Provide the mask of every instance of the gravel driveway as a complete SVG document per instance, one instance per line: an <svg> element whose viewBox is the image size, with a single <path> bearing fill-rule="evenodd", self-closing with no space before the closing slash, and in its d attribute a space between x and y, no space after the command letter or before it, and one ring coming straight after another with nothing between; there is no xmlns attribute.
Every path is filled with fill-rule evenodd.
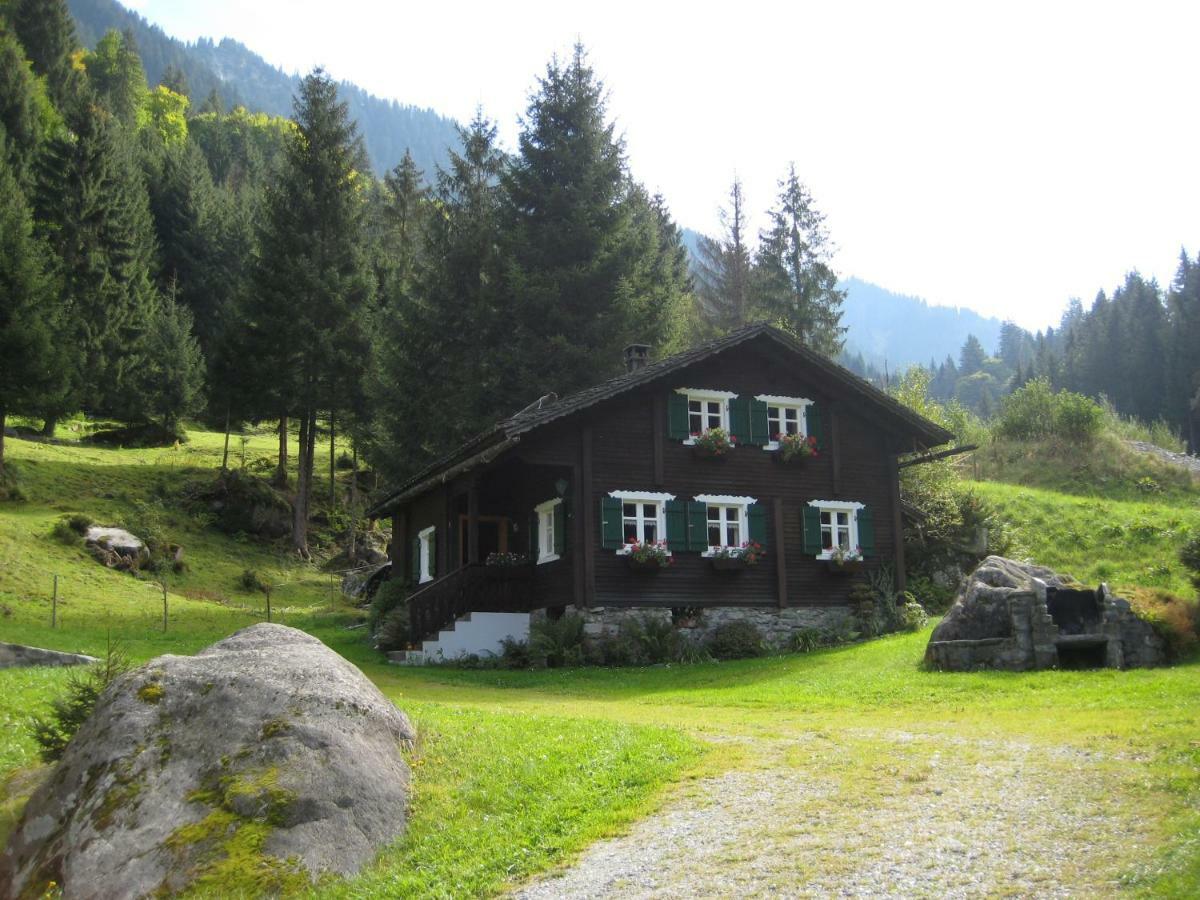
<svg viewBox="0 0 1200 900"><path fill-rule="evenodd" d="M1150 825L1117 798L1114 781L1137 776L1138 763L1110 759L1082 750L891 732L832 737L811 735L754 745L750 765L687 784L659 812L636 823L626 835L593 844L572 867L524 886L516 895L523 898L642 898L744 896L943 897L1019 896L1066 897L1110 896L1121 889L1116 877L1151 844Z"/></svg>

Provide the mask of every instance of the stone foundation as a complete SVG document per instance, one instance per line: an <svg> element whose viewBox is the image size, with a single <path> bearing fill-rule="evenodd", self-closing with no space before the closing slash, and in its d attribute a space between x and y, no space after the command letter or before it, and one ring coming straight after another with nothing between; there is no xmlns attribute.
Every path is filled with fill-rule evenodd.
<svg viewBox="0 0 1200 900"><path fill-rule="evenodd" d="M613 607L569 608L584 620L585 633L591 638L616 638L625 622L654 619L674 623L679 630L701 641L706 640L718 626L735 621L749 622L761 632L767 644L778 649L788 648L793 634L806 629L814 629L827 634L837 634L853 628L849 607L801 607L780 609L773 607L725 607L697 608L694 615L686 618L675 616L669 607ZM533 617L545 616L544 609L533 613Z"/></svg>

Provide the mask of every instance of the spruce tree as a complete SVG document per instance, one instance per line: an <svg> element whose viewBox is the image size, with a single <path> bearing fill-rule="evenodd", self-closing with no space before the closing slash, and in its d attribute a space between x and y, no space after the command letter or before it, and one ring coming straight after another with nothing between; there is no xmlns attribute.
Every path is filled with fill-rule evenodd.
<svg viewBox="0 0 1200 900"><path fill-rule="evenodd" d="M529 103L520 134L518 156L504 178L506 209L504 232L509 263L505 281L516 339L505 370L510 405L518 405L551 390L563 393L582 388L620 370L622 347L631 342L658 343L666 330L667 308L646 309L649 296L675 296L687 289L686 273L672 284L653 283L653 263L658 247L641 243L647 233L636 220L646 201L635 189L626 167L623 143L606 117L603 85L591 69L582 46L577 45L568 61L551 60Z"/></svg>
<svg viewBox="0 0 1200 900"><path fill-rule="evenodd" d="M33 177L33 162L40 144L61 121L46 95L43 83L36 78L17 39L8 31L0 20L0 127L6 135L6 158L19 184L25 191L31 186Z"/></svg>
<svg viewBox="0 0 1200 900"><path fill-rule="evenodd" d="M975 335L969 334L961 349L958 370L959 377L966 377L982 370L987 357L982 344Z"/></svg>
<svg viewBox="0 0 1200 900"><path fill-rule="evenodd" d="M746 325L750 315L752 263L744 195L741 181L735 177L729 192L729 205L718 210L722 234L716 239L702 235L699 242L696 281L697 295L703 317L713 330L720 333Z"/></svg>
<svg viewBox="0 0 1200 900"><path fill-rule="evenodd" d="M7 153L0 153L0 476L4 475L4 427L9 414L38 414L43 403L61 389L63 362L61 358L61 309L55 290L46 273L47 249L34 237L31 216L14 173L6 161ZM0 150L5 149L0 136Z"/></svg>
<svg viewBox="0 0 1200 900"><path fill-rule="evenodd" d="M97 44L95 50L83 55L89 83L100 102L127 128L132 129L141 124L146 105L148 85L132 32L109 30Z"/></svg>
<svg viewBox="0 0 1200 900"><path fill-rule="evenodd" d="M837 288L837 278L830 265L831 249L823 214L817 210L810 192L799 179L793 165L780 183L777 204L768 214L769 226L760 233L755 271L756 305L767 317L817 351L834 358L842 348L845 328L840 325L842 304L846 292Z"/></svg>
<svg viewBox="0 0 1200 900"><path fill-rule="evenodd" d="M243 309L254 369L247 373L270 385L280 413L297 417L300 425L299 474L293 506L293 547L302 555L308 555L307 526L311 496L318 412L333 415L347 407L367 356L366 323L373 287L365 250L364 181L370 168L346 103L338 99L336 83L319 68L303 80L295 104L296 131L288 147L285 169L272 187L260 236L261 250L253 285Z"/></svg>
<svg viewBox="0 0 1200 900"><path fill-rule="evenodd" d="M1188 258L1186 251L1181 251L1180 262L1168 296L1168 330L1169 338L1167 375L1168 385L1166 417L1188 437L1191 453L1200 452L1197 442L1197 436L1193 434L1192 399L1200 390L1200 256L1195 262Z"/></svg>
<svg viewBox="0 0 1200 900"><path fill-rule="evenodd" d="M79 49L73 20L66 0L10 0L7 12L8 18L30 61L35 73L46 78L51 99L59 111L66 115L75 114L84 94L84 87L81 75L75 65L75 54Z"/></svg>
<svg viewBox="0 0 1200 900"><path fill-rule="evenodd" d="M192 314L169 293L158 306L149 322L142 352L143 361L137 373L138 392L142 403L142 414L157 421L166 432L177 432L181 419L199 411L203 405L204 361L199 345L192 332Z"/></svg>
<svg viewBox="0 0 1200 900"><path fill-rule="evenodd" d="M50 427L56 417L81 407L109 414L136 417L138 400L129 380L141 363L142 336L159 300L153 283L157 249L145 186L132 141L104 111L94 109L73 118L71 135L62 135L49 142L39 161L36 211L38 227L54 250L75 356L70 372L72 389L44 413Z"/></svg>

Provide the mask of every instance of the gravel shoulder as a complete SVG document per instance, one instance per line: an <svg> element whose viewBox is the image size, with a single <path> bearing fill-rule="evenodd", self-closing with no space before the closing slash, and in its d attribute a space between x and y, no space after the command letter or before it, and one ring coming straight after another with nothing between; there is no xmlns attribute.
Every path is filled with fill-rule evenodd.
<svg viewBox="0 0 1200 900"><path fill-rule="evenodd" d="M1152 456L1166 463L1186 469L1196 476L1200 476L1200 456L1195 456L1174 452L1150 443L1138 441L1126 441L1127 445L1136 451Z"/></svg>
<svg viewBox="0 0 1200 900"><path fill-rule="evenodd" d="M1119 874L1152 849L1153 822L1130 805L1123 783L1143 775L1136 761L1111 759L1084 750L894 732L838 734L837 738L809 734L754 744L741 767L684 785L658 813L638 822L624 835L595 843L570 867L518 889L520 898L644 898L740 896L949 897L1037 896L1042 897L1110 896L1120 891Z"/></svg>

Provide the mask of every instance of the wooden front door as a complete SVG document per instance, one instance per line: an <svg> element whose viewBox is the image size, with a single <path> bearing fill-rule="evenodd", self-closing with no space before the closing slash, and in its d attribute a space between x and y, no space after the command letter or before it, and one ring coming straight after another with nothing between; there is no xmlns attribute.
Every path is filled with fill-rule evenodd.
<svg viewBox="0 0 1200 900"><path fill-rule="evenodd" d="M479 562L486 562L489 554L495 552L503 553L508 552L508 543L509 521L507 517L497 516L478 516L479 538ZM459 542L459 566L466 564L469 544L468 527L468 516L463 513L460 517Z"/></svg>

